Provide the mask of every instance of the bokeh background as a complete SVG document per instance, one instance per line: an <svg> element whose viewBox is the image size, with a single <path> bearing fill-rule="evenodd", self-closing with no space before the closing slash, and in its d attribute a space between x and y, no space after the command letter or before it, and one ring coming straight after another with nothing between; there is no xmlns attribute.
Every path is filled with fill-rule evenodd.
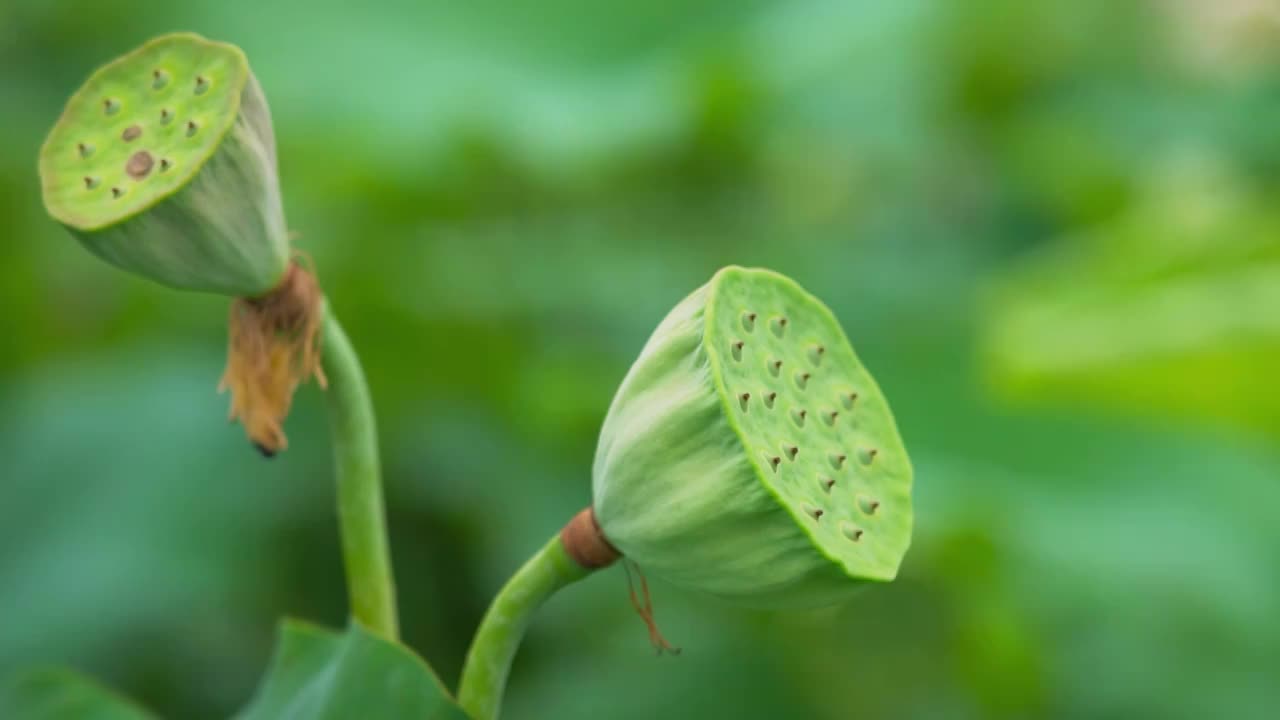
<svg viewBox="0 0 1280 720"><path fill-rule="evenodd" d="M827 612L760 613L728 608L653 580L658 619L683 656L655 659L616 568L565 591L539 617L513 669L508 718L1275 718L1280 700L1280 6L1269 0L777 2L448 2L3 0L0 24L0 674L34 663L62 663L96 674L169 718L222 718L246 701L269 656L277 617L287 614L341 627L345 611L323 409L314 387L300 392L286 454L268 463L252 452L215 391L224 351L226 299L168 291L100 264L43 215L35 170L36 151L66 98L93 68L159 32L187 29L244 46L273 106L287 210L366 363L377 405L405 637L452 685L480 613L507 575L586 502L596 433L618 381L663 313L724 264L763 265L790 274L832 306L893 404L917 470L917 536L898 581Z"/></svg>

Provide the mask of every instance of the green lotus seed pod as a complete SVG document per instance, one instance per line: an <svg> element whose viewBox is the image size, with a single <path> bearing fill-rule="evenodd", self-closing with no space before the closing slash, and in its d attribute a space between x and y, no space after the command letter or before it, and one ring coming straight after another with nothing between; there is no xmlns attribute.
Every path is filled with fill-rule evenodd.
<svg viewBox="0 0 1280 720"><path fill-rule="evenodd" d="M278 184L274 138L267 102L240 49L185 33L162 36L97 70L69 101L41 150L39 164L45 205L50 215L68 228L89 250L115 265L173 287L253 297L274 288L286 272L290 251Z"/></svg>
<svg viewBox="0 0 1280 720"><path fill-rule="evenodd" d="M593 470L594 509L601 529L609 542L648 571L678 585L757 607L817 606L841 600L865 581L892 581L908 547L912 528L911 466L888 405L829 310L790 279L770 271L728 267L678 305L657 328L620 387L603 426Z"/></svg>

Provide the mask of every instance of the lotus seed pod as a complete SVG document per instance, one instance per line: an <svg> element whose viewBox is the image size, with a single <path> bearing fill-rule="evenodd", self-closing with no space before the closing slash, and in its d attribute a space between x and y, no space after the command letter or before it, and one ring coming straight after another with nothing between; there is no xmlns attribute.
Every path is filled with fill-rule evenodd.
<svg viewBox="0 0 1280 720"><path fill-rule="evenodd" d="M868 581L892 581L910 542L912 469L888 405L828 308L789 279L771 271L728 267L678 305L657 328L620 387L604 422L593 469L593 505L606 539L643 568L675 584L755 607L812 607L839 601Z"/></svg>
<svg viewBox="0 0 1280 720"><path fill-rule="evenodd" d="M267 103L243 53L237 47L185 33L162 36L97 70L71 98L41 150L39 164L45 205L50 215L68 228L89 250L115 265L173 287L243 296L259 296L279 284L288 266L290 250L278 184L274 138Z"/></svg>

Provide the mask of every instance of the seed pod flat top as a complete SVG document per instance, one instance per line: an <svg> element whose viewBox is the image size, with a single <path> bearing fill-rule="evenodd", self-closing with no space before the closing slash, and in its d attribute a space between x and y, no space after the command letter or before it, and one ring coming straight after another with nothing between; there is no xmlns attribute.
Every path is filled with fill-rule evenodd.
<svg viewBox="0 0 1280 720"><path fill-rule="evenodd" d="M72 97L41 151L39 164L46 206L52 217L75 229L90 231L114 225L150 208L186 185L210 157L236 119L250 68L243 53L233 45L209 41L196 35L186 33L163 36L97 70Z"/></svg>
<svg viewBox="0 0 1280 720"><path fill-rule="evenodd" d="M621 385L604 423L593 470L593 503L602 532L622 553L671 582L756 607L819 605L840 600L865 581L892 581L909 546L912 528L912 469L887 402L827 307L791 280L772 271L728 267L679 304L658 327Z"/></svg>
<svg viewBox="0 0 1280 720"><path fill-rule="evenodd" d="M735 429L762 484L772 491L822 552L841 564L852 577L891 581L911 539L910 465L888 406L877 385L859 361L836 319L827 307L788 278L770 272L731 269L718 275L707 310L705 345L714 379L731 426Z"/></svg>

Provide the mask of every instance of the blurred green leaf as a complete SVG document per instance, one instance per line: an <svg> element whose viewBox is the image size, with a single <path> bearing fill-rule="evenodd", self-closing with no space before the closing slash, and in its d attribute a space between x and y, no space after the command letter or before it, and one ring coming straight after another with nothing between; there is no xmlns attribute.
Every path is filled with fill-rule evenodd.
<svg viewBox="0 0 1280 720"><path fill-rule="evenodd" d="M151 720L154 716L92 681L72 671L57 669L40 669L23 673L5 686L0 694L0 717L16 720Z"/></svg>
<svg viewBox="0 0 1280 720"><path fill-rule="evenodd" d="M405 647L373 636L354 622L345 633L339 634L297 621L286 619L281 628L278 647L264 683L248 708L237 716L238 720L272 720L283 717L340 720L357 717L367 720L414 718L425 720L465 720L466 716L450 699L448 693L429 666Z"/></svg>

